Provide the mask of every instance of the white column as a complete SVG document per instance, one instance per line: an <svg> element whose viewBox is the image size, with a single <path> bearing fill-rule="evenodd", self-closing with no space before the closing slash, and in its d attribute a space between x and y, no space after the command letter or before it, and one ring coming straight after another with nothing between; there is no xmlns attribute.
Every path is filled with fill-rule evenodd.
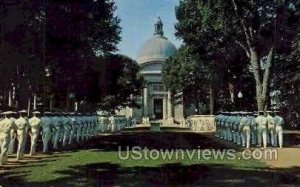
<svg viewBox="0 0 300 187"><path fill-rule="evenodd" d="M52 111L53 105L53 99L51 96L49 103L49 110ZM78 104L76 101L77 105L76 103L76 107L75 111L77 111L78 107L77 109L78 105Z"/></svg>
<svg viewBox="0 0 300 187"><path fill-rule="evenodd" d="M148 87L145 87L144 90L144 98L142 99L144 99L143 103L144 109L144 116L147 116L148 114Z"/></svg>
<svg viewBox="0 0 300 187"><path fill-rule="evenodd" d="M171 100L172 101L171 95L171 91L169 89L168 94L167 102L168 108L167 114L168 112L168 118L172 118L173 116L173 111L172 110L173 108Z"/></svg>
<svg viewBox="0 0 300 187"><path fill-rule="evenodd" d="M167 119L167 95L165 94L163 98L163 119Z"/></svg>

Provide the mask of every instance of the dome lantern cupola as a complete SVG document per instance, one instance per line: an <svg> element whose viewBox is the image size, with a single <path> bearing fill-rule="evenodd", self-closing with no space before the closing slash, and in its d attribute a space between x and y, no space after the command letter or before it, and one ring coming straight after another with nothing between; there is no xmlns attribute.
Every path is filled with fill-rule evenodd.
<svg viewBox="0 0 300 187"><path fill-rule="evenodd" d="M163 62L167 59L175 54L177 50L173 43L170 42L164 35L163 29L163 25L162 21L160 17L158 17L156 22L154 26L155 26L155 28L154 35L148 40L143 44L138 53L137 60L139 64L149 63L154 62Z"/></svg>
<svg viewBox="0 0 300 187"><path fill-rule="evenodd" d="M154 35L159 35L163 36L164 32L163 31L163 25L162 21L160 17L158 17L156 22L155 25L155 30Z"/></svg>

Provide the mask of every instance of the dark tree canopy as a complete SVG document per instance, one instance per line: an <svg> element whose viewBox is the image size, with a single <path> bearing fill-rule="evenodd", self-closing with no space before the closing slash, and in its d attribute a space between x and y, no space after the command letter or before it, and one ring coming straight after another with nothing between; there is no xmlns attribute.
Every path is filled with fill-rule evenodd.
<svg viewBox="0 0 300 187"><path fill-rule="evenodd" d="M101 1L86 1L82 0L70 1L60 1L50 0L47 7L46 32L47 38L46 49L46 64L50 66L53 72L53 76L55 84L55 88L53 88L66 97L71 93L75 93L77 100L85 100L88 102L95 102L95 96L89 92L95 84L96 74L91 67L96 63L98 63L98 57L113 52L117 50L116 46L120 40L120 29L119 24L120 20L113 14L116 8L113 1L109 0ZM100 90L98 90L100 95L101 95Z"/></svg>
<svg viewBox="0 0 300 187"><path fill-rule="evenodd" d="M176 10L176 15L178 22L176 25L176 35L183 40L186 45L192 49L197 56L212 65L207 66L214 76L222 63L227 64L234 59L235 54L242 52L244 56L241 58L245 64L249 65L249 70L252 74L255 81L256 99L257 109L264 110L268 105L274 58L280 55L285 55L291 50L291 46L293 39L297 33L297 28L299 25L299 10L300 2L291 0L285 1L275 1L271 0L261 1L235 0L226 1L216 0L212 0L208 1L204 0L195 1L191 0L182 0ZM211 80L216 79L212 75Z"/></svg>
<svg viewBox="0 0 300 187"><path fill-rule="evenodd" d="M70 99L92 104L94 107L99 100L98 96L104 95L106 91L101 90L99 85L101 85L99 72L93 68L99 63L103 70L107 64L102 63L103 57L108 55L117 51L117 44L121 40L120 35L121 29L119 25L120 20L115 14L116 7L113 0L49 0L33 1L25 0L12 3L1 3L1 31L6 31L1 33L1 76L2 104L6 105L9 95L13 97L14 102L23 108L27 107L27 100L33 99L33 95L36 95L38 99L43 105L45 110L49 108L51 99L55 101L53 107L64 109L69 109L68 104Z"/></svg>
<svg viewBox="0 0 300 187"><path fill-rule="evenodd" d="M299 126L300 118L300 37L299 34L293 43L292 50L288 55L280 58L276 61L274 75L275 75L273 84L274 90L274 96L276 101L280 103L280 106L284 112L284 116L290 126Z"/></svg>
<svg viewBox="0 0 300 187"><path fill-rule="evenodd" d="M142 78L139 73L139 67L136 61L133 60L128 57L121 55L108 55L105 61L107 70L104 77L102 81L106 81L105 86L106 90L105 96L101 100L100 104L100 108L113 112L115 109L119 109L126 106L131 106L139 107L136 102L135 98L140 95L140 92L142 88L144 83Z"/></svg>

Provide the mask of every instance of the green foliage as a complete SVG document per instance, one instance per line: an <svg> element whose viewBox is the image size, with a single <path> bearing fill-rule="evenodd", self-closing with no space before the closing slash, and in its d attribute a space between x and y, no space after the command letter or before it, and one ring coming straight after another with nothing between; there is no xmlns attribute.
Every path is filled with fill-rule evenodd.
<svg viewBox="0 0 300 187"><path fill-rule="evenodd" d="M280 91L279 100L281 103L281 108L284 112L283 113L288 125L292 127L298 126L299 128L300 120L300 72L300 37L299 35L293 43L293 50L289 54L278 59L275 64L274 79L274 89L278 90Z"/></svg>
<svg viewBox="0 0 300 187"><path fill-rule="evenodd" d="M164 83L167 88L171 90L176 99L174 103L184 100L185 104L189 105L190 104L194 104L198 109L199 107L200 101L207 103L208 89L208 85L210 81L210 70L206 67L207 63L201 59L197 58L197 56L192 54L190 50L187 46L181 46L178 50L177 54L173 57L168 59L163 66L162 72ZM183 99L181 96L183 93Z"/></svg>
<svg viewBox="0 0 300 187"><path fill-rule="evenodd" d="M40 68L41 68L39 52L40 54L38 31L42 23L38 21L40 15L38 10L39 2L26 0L20 2L10 3L2 1L1 6L0 29L1 27L0 42L1 47L0 54L0 70L1 78L0 82L1 98L1 103L2 107L7 107L7 93L12 87L16 87L15 98L18 98L18 106L25 108L27 105L27 100L31 95L31 93L37 91L39 87L38 83L41 78Z"/></svg>
<svg viewBox="0 0 300 187"><path fill-rule="evenodd" d="M100 101L99 96L106 94L100 88L98 79L99 73L94 71L92 67L96 65L101 57L117 50L116 46L120 40L120 33L119 18L113 14L116 9L114 2L110 0L100 1L85 1L81 0L71 1L60 1L52 0L48 2L47 13L47 59L46 64L50 66L53 70L54 88L55 92L66 96L70 93L75 93L77 101L84 100L94 105ZM56 99L60 100L58 94L56 94ZM62 101L62 106L56 106L61 108L65 105Z"/></svg>
<svg viewBox="0 0 300 187"><path fill-rule="evenodd" d="M224 31L224 21L219 14L226 14L219 9L223 5L219 2L215 4L205 1L196 1L187 0L185 1L180 1L180 5L176 9L176 15L178 22L175 27L177 31L176 36L182 39L188 49L182 58L186 58L190 55L192 60L181 59L176 57L178 61L184 62L189 68L185 70L186 72L182 73L182 77L174 75L175 80L180 78L184 80L188 79L193 80L201 86L190 86L190 89L186 90L187 94L194 93L193 96L187 96L188 99L195 98L195 104L201 102L206 104L210 103L212 112L214 107L214 96L222 92L218 87L224 86L224 71L227 71L228 65L232 60L231 54L235 54L238 50L235 45L228 45L228 37ZM178 83L181 81L172 81L169 77L165 82ZM176 68L172 64L171 68L176 72ZM189 86L185 83L183 83L184 86ZM208 100L210 94L211 100ZM223 98L221 102L225 102ZM178 91L182 91L179 88Z"/></svg>
<svg viewBox="0 0 300 187"><path fill-rule="evenodd" d="M101 82L105 82L105 86L106 90L105 93L100 101L100 108L109 111L114 112L115 109L119 109L126 106L131 106L139 107L135 101L135 97L140 95L140 91L143 86L143 80L139 73L139 67L137 63L133 60L128 57L121 55L110 55L106 57L105 62L106 70L105 75L101 81Z"/></svg>
<svg viewBox="0 0 300 187"><path fill-rule="evenodd" d="M191 53L209 65L204 65L209 71L212 85L217 90L217 98L222 98L226 96L228 101L228 94L222 95L229 84L233 84L235 94L238 89L245 89L245 92L252 91L255 89L254 83L256 83L256 93L257 103L261 103L263 107L266 100L259 100L269 94L270 78L267 67L272 67L273 59L275 55L286 55L291 49L291 43L297 32L297 28L299 24L299 8L300 2L291 0L285 1L275 1L271 0L261 1L235 0L228 1L214 0L207 1L203 0L196 1L190 0L181 0L179 5L176 9L176 15L178 22L175 27L177 31L176 36L182 39L186 45L191 49ZM232 75L231 66L237 62L240 69L235 76L242 80L246 71L247 82L238 83L227 77L228 73ZM247 99L249 101L252 109L251 99ZM250 67L249 65L250 59L252 62ZM242 83L248 86L241 86ZM258 67L253 67L256 63ZM267 58L268 54L271 57Z"/></svg>
<svg viewBox="0 0 300 187"><path fill-rule="evenodd" d="M71 93L75 95L75 100L94 104L100 101L99 96L104 95L99 85L99 74L93 68L99 61L101 57L117 50L117 44L121 40L120 35L121 29L119 25L120 19L114 14L116 7L113 0L101 0L96 1L92 0L49 0L35 1L26 0L1 4L1 36L1 52L0 56L1 64L1 95L3 100L2 105L6 105L7 101L8 90L12 89L12 82L16 87L16 95L15 100L18 100L19 105L23 108L27 107L27 100L35 94L40 98L47 110L48 107L48 100L54 96L56 108L67 108L68 97ZM46 75L45 69L51 70Z"/></svg>

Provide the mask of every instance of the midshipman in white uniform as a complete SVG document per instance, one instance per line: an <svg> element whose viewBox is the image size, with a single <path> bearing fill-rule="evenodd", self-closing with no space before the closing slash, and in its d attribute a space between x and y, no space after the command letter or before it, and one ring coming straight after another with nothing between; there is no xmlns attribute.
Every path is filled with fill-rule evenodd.
<svg viewBox="0 0 300 187"><path fill-rule="evenodd" d="M283 145L283 129L284 121L282 117L280 115L279 117L279 112L277 111L273 112L275 113L274 119L275 123L275 146L277 146L277 141L278 143L278 145L281 149ZM277 140L278 137L278 142Z"/></svg>
<svg viewBox="0 0 300 187"><path fill-rule="evenodd" d="M271 111L267 111L267 127L268 127L267 131L268 129L267 134L267 138L270 139L270 144L273 146L275 146L275 137L276 131L275 133L275 128L274 113Z"/></svg>
<svg viewBox="0 0 300 187"><path fill-rule="evenodd" d="M8 150L8 154L13 154L15 149L16 132L16 129L12 129L10 133L11 138ZM10 115L10 119L14 124L15 127L16 114L16 112L12 111L11 111L12 113Z"/></svg>
<svg viewBox="0 0 300 187"><path fill-rule="evenodd" d="M55 113L55 116L52 117L53 122L53 126L55 130L53 138L53 149L58 149L58 145L61 135L62 123L61 125L62 121L60 117L60 114L59 113Z"/></svg>
<svg viewBox="0 0 300 187"><path fill-rule="evenodd" d="M85 123L84 128L82 136L83 134L83 141L89 140L88 139L88 133L90 126L91 121L90 118L90 114L88 113L86 113L84 117L84 125Z"/></svg>
<svg viewBox="0 0 300 187"><path fill-rule="evenodd" d="M27 129L29 124L28 123L27 119L25 119L26 111L27 110L22 110L18 112L19 116L19 118L15 120L15 123L17 127L17 138L18 142L17 155L16 159L19 160L23 157L23 155L25 147L25 140L27 136Z"/></svg>
<svg viewBox="0 0 300 187"><path fill-rule="evenodd" d="M82 125L83 127L82 122L82 115L81 113L77 113L76 118L77 129L76 138L76 142L79 143L80 143L82 130Z"/></svg>
<svg viewBox="0 0 300 187"><path fill-rule="evenodd" d="M7 163L7 154L11 138L11 132L12 130L16 130L17 126L16 128L15 123L9 118L12 116L13 112L11 111L7 111L3 113L4 117L5 118L0 121L0 145L1 150L0 159L0 166Z"/></svg>
<svg viewBox="0 0 300 187"><path fill-rule="evenodd" d="M110 130L110 132L115 132L116 128L116 121L114 116L112 114L109 118Z"/></svg>
<svg viewBox="0 0 300 187"><path fill-rule="evenodd" d="M40 117L40 112L38 111L34 111L33 114L33 118L32 116L29 120L30 134L31 139L30 154L31 156L36 154L36 150L37 140L40 132L41 124L42 121Z"/></svg>
<svg viewBox="0 0 300 187"><path fill-rule="evenodd" d="M69 138L71 129L71 122L68 114L67 113L63 113L63 116L61 116L62 120L62 125L64 130L63 131L63 138L62 145L63 147L67 145L68 143Z"/></svg>
<svg viewBox="0 0 300 187"><path fill-rule="evenodd" d="M49 144L51 140L52 136L53 123L52 116L53 114L50 112L45 112L43 117L41 118L42 124L42 133L43 147L43 151L44 153L49 151Z"/></svg>
<svg viewBox="0 0 300 187"><path fill-rule="evenodd" d="M77 126L76 117L75 113L70 113L69 119L70 117L71 128L69 137L69 141L68 144L71 145L72 145L74 140L76 140Z"/></svg>
<svg viewBox="0 0 300 187"><path fill-rule="evenodd" d="M259 111L258 113L258 117L256 117L255 121L257 125L257 134L258 146L260 146L261 147L263 142L263 147L266 148L267 144L267 120L266 116L263 111Z"/></svg>
<svg viewBox="0 0 300 187"><path fill-rule="evenodd" d="M241 131L242 145L242 146L247 148L247 150L250 146L250 122L251 124L248 113L244 112L243 111L242 116L240 122L239 130Z"/></svg>
<svg viewBox="0 0 300 187"><path fill-rule="evenodd" d="M251 122L251 127L250 125L251 133L251 144L256 146L257 144L257 125L255 121L255 117L256 118L258 114L256 112L252 112L252 115L250 115L249 119Z"/></svg>
<svg viewBox="0 0 300 187"><path fill-rule="evenodd" d="M84 142L85 141L85 137L87 125L87 115L85 112L81 117L81 122L82 126L81 135L80 134L81 138L81 142Z"/></svg>

